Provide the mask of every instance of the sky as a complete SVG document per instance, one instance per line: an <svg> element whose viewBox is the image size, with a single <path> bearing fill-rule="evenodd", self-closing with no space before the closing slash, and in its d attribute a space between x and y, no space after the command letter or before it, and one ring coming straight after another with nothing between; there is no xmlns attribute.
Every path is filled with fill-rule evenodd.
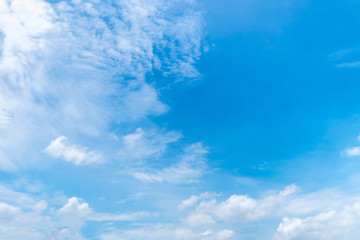
<svg viewBox="0 0 360 240"><path fill-rule="evenodd" d="M358 107L360 103L360 33L358 29L360 1L261 0L0 0L0 240L40 240L192 240L301 240L356 240L360 233L360 114Z"/></svg>

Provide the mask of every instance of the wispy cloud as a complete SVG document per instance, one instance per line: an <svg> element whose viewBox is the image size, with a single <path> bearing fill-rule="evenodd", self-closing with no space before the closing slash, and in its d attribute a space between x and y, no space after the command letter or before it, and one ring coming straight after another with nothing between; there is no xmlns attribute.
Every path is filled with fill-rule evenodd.
<svg viewBox="0 0 360 240"><path fill-rule="evenodd" d="M178 206L178 210L183 210L189 207L193 206L199 201L205 198L208 198L214 195L215 194L211 194L207 192L205 193L203 193L197 196L198 195L194 195L189 198L182 201Z"/></svg>
<svg viewBox="0 0 360 240"><path fill-rule="evenodd" d="M111 240L130 239L139 240L143 239L152 240L165 240L169 239L182 240L220 240L227 240L231 239L235 236L235 232L231 230L194 230L190 228L178 226L175 226L171 224L152 224L154 225L149 225L142 228L135 229L122 231L114 231L110 233L105 233L101 235L101 240Z"/></svg>
<svg viewBox="0 0 360 240"><path fill-rule="evenodd" d="M24 168L35 163L33 156L41 150L48 141L56 136L65 135L78 141L82 138L89 137L94 141L102 142L110 126L119 126L126 122L137 122L151 115L164 114L170 108L159 99L159 93L155 86L154 70L163 77L161 81L171 85L171 80L163 80L171 74L171 79L195 78L199 75L194 66L201 53L202 25L201 15L193 9L191 1L134 0L118 1L62 1L50 2L42 0L30 0L25 2L18 0L0 2L0 27L1 37L0 76L2 80L0 84L0 135L0 146L5 156L0 163L3 170L10 170L20 166ZM173 15L173 8L188 9L181 14ZM22 147L21 152L15 150L20 143ZM25 162L23 156L27 156Z"/></svg>
<svg viewBox="0 0 360 240"><path fill-rule="evenodd" d="M134 172L133 176L138 179L145 182L158 183L166 182L179 183L190 183L196 181L201 177L204 172L206 168L205 157L208 152L207 147L205 147L200 143L195 143L185 148L184 153L179 162L172 166L158 170L153 169L149 171L145 172Z"/></svg>
<svg viewBox="0 0 360 240"><path fill-rule="evenodd" d="M355 68L360 67L360 61L358 61L356 60L360 58L359 52L360 53L359 48L349 48L351 49L346 49L330 54L329 57L332 61L341 62L337 64L336 67L341 68Z"/></svg>
<svg viewBox="0 0 360 240"><path fill-rule="evenodd" d="M179 132L173 131L166 132L164 131L157 131L156 129L152 129L145 131L141 128L138 128L132 133L121 137L121 145L119 153L119 158L126 160L144 160L150 157L158 157L163 154L166 149L170 143L177 142L182 136Z"/></svg>
<svg viewBox="0 0 360 240"><path fill-rule="evenodd" d="M358 62L348 62L342 63L337 65L337 67L344 68L355 68L360 67L360 61L356 61Z"/></svg>

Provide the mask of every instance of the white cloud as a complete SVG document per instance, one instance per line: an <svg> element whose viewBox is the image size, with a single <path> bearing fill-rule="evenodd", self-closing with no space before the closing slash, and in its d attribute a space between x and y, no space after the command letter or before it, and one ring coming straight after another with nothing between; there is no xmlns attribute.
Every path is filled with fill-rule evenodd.
<svg viewBox="0 0 360 240"><path fill-rule="evenodd" d="M143 160L150 157L157 157L161 155L166 149L168 144L177 141L182 137L180 133L173 131L167 132L165 133L156 131L155 129L150 130L145 132L142 128L138 128L134 133L129 134L122 137L122 146L120 150L120 158L128 160L130 159Z"/></svg>
<svg viewBox="0 0 360 240"><path fill-rule="evenodd" d="M220 219L228 221L251 221L255 220L274 216L275 212L278 214L283 212L287 203L290 202L290 198L298 189L295 185L291 185L276 194L271 194L260 199L255 199L250 197L246 195L233 195L224 201L218 203L215 199L208 201L204 201L199 204L196 210L197 212L210 214Z"/></svg>
<svg viewBox="0 0 360 240"><path fill-rule="evenodd" d="M179 162L172 166L158 170L152 170L149 172L134 172L133 176L138 179L145 182L160 183L164 182L181 183L190 183L198 180L202 175L206 167L205 161L206 159L205 157L208 152L207 147L205 147L200 143L196 143L189 146L184 150L184 154L181 158Z"/></svg>
<svg viewBox="0 0 360 240"><path fill-rule="evenodd" d="M130 229L132 230L116 231L112 232L101 235L101 240L144 240L142 239L150 240L154 239L159 240L166 240L170 239L179 240L224 240L232 239L235 235L234 231L230 230L206 230L208 231L195 230L185 227L175 226L171 224L151 224L153 225L146 226L142 228Z"/></svg>
<svg viewBox="0 0 360 240"><path fill-rule="evenodd" d="M0 203L0 218L4 220L13 220L18 216L19 216L21 212L19 208L15 207L5 203L1 202Z"/></svg>
<svg viewBox="0 0 360 240"><path fill-rule="evenodd" d="M190 214L184 221L185 224L191 227L195 227L204 226L214 225L216 223L215 221L210 215L202 213L192 213L194 214Z"/></svg>
<svg viewBox="0 0 360 240"><path fill-rule="evenodd" d="M278 228L274 239L281 240L320 239L330 239L339 240L344 239L353 240L358 239L360 232L359 226L360 222L360 203L355 203L355 204L346 206L341 209L328 211L314 216L301 219L302 218L292 218L284 217Z"/></svg>
<svg viewBox="0 0 360 240"><path fill-rule="evenodd" d="M158 170L153 173L136 172L132 175L138 179L145 182L151 182L155 183L156 182L160 183L164 182L181 183L181 182L186 183L190 183L195 181L202 175L203 171L202 169L198 169L194 168L186 163L181 163L175 166Z"/></svg>
<svg viewBox="0 0 360 240"><path fill-rule="evenodd" d="M223 230L217 233L216 234L216 239L220 240L224 240L233 238L235 234L235 232L231 230Z"/></svg>
<svg viewBox="0 0 360 240"><path fill-rule="evenodd" d="M279 192L269 192L258 198L253 198L247 195L233 195L226 199L221 201L216 200L221 195L210 195L206 193L198 196L192 196L178 205L178 209L186 209L187 217L182 219L183 225L195 231L199 231L201 229L210 228L202 234L215 236L211 228L239 228L239 236L244 235L249 237L249 239L257 237L269 239L272 237L264 232L272 232L266 229L261 233L248 233L249 229L245 226L250 226L250 232L253 226L263 227L267 225L266 221L271 220L271 221L283 219L283 222L279 226L276 233L273 237L277 240L314 239L357 239L352 236L357 236L360 231L357 227L360 221L360 207L359 198L346 196L334 190L324 190L316 192L300 194L297 186L293 185L289 185ZM234 237L236 232L229 230L231 232L223 232L224 236ZM201 202L200 198L205 198Z"/></svg>
<svg viewBox="0 0 360 240"><path fill-rule="evenodd" d="M159 94L154 81L172 74L172 80L199 76L193 65L200 55L200 45L202 37L202 27L201 16L194 10L191 1L139 0L113 1L59 1L29 0L25 2L20 0L3 1L0 4L0 76L2 80L0 85L0 147L5 157L0 156L0 168L5 171L10 171L31 166L38 166L41 159L33 157L43 148L48 138L63 134L79 142L85 137L90 137L95 142L101 142L107 134L109 126L118 126L126 122L140 121L150 115L164 114L169 108L159 98ZM180 14L173 15L173 9L186 9ZM169 81L162 79L158 84L169 85ZM154 71L159 72L161 76L154 79Z"/></svg>
<svg viewBox="0 0 360 240"><path fill-rule="evenodd" d="M345 149L342 153L349 157L353 157L360 156L360 147L353 147L351 148Z"/></svg>
<svg viewBox="0 0 360 240"><path fill-rule="evenodd" d="M92 215L87 218L88 221L95 221L99 222L108 221L134 221L145 218L150 216L151 215L147 212L135 212L137 213L125 214L113 214L101 213L97 213Z"/></svg>
<svg viewBox="0 0 360 240"><path fill-rule="evenodd" d="M75 165L79 165L95 163L99 163L103 162L103 157L99 154L94 151L90 151L85 147L74 145L72 145L67 142L67 138L65 136L61 136L56 139L52 141L51 142L50 144L44 151L51 156L57 158L61 158L65 160L66 161L74 163Z"/></svg>
<svg viewBox="0 0 360 240"><path fill-rule="evenodd" d="M92 212L92 211L89 206L86 202L82 203L79 203L79 199L75 197L73 197L68 200L68 202L63 207L58 210L58 213L61 215L76 215L80 217L82 217L90 215Z"/></svg>
<svg viewBox="0 0 360 240"><path fill-rule="evenodd" d="M178 206L178 210L183 210L187 208L195 205L199 200L213 196L213 194L209 194L208 192L204 193L203 193L197 196L195 195L193 195L187 199L183 200Z"/></svg>
<svg viewBox="0 0 360 240"><path fill-rule="evenodd" d="M48 207L48 202L28 194L14 191L11 189L0 185L0 228L1 238L9 240L26 239L30 240L47 239L74 239L79 240L85 239L81 233L82 227L89 221L107 222L108 221L135 221L148 216L146 212L138 212L127 214L99 213L95 211L84 201L76 197L69 198L65 204L61 208L57 209L53 206ZM51 203L54 200L49 199Z"/></svg>

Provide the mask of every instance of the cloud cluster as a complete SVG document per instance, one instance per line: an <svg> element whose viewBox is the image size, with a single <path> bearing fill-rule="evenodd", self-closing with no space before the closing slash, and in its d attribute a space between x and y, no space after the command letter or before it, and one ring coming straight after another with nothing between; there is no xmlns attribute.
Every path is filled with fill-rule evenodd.
<svg viewBox="0 0 360 240"><path fill-rule="evenodd" d="M137 212L126 214L100 213L91 208L88 203L77 197L66 198L63 196L55 201L62 204L58 206L53 206L54 200L50 199L45 200L28 194L15 191L0 184L0 233L8 239L85 239L81 232L87 222L113 222L122 221L138 223L124 228L110 227L97 232L96 239L109 240L124 239L128 240L153 239L166 239L185 240L189 239L216 240L236 239L242 236L243 225L264 220L282 220L277 229L273 229L274 236L259 233L255 236L278 240L317 239L356 239L359 233L358 225L360 221L360 202L355 199L348 199L351 204L345 204L329 193L320 192L314 195L314 193L300 194L298 188L294 185L290 185L278 192L268 193L259 198L254 198L244 195L233 195L221 201L216 200L220 195L209 193L194 195L182 201L178 206L178 213L185 213L185 217L165 223L159 219L157 213ZM306 209L297 209L309 205L313 206ZM347 197L339 196L341 200ZM153 220L149 223L149 218Z"/></svg>
<svg viewBox="0 0 360 240"><path fill-rule="evenodd" d="M204 225L216 223L213 218L226 221L241 222L253 221L284 213L287 207L286 205L290 203L291 204L292 195L298 191L298 188L294 185L290 185L278 193L268 195L263 198L257 199L252 198L246 195L233 195L221 202L218 202L214 197L209 200L205 200L198 203L195 209L186 220L186 222ZM201 199L209 195L205 193L199 196L193 196L181 203L178 208L182 210L193 205Z"/></svg>
<svg viewBox="0 0 360 240"><path fill-rule="evenodd" d="M201 17L193 8L193 1L134 0L118 1L82 1L78 0L66 1L28 0L25 4L20 0L0 1L0 76L2 80L0 84L0 135L0 170L13 171L20 167L25 168L37 161L35 155L45 148L52 139L64 135L77 142L84 138L97 142L104 140L108 133L109 127L127 122L136 122L150 115L164 114L169 109L159 98L159 91L154 87L164 79L182 79L199 75L194 66L201 53L202 26ZM22 156L28 156L25 162ZM181 13L177 9L185 9Z"/></svg>
<svg viewBox="0 0 360 240"><path fill-rule="evenodd" d="M295 185L289 185L282 190L276 193L268 193L259 198L255 198L245 195L233 195L226 199L221 201L217 201L218 195L206 193L197 196L195 195L181 202L177 209L188 214L182 220L182 225L195 230L214 229L221 227L232 228L234 233L241 234L241 225L245 225L251 223L261 224L262 221L267 220L278 221L282 220L277 230L272 230L276 233L272 236L261 233L248 236L257 237L272 238L278 240L313 239L341 239L345 236L349 239L355 239L359 231L356 227L360 220L360 215L358 199L352 199L332 191L322 191L313 193L299 194L299 188Z"/></svg>
<svg viewBox="0 0 360 240"><path fill-rule="evenodd" d="M330 239L346 239L353 240L357 239L360 233L359 225L360 223L360 202L353 203L355 204L345 206L341 209L337 209L321 213L317 215L305 218L291 218L285 217L280 224L274 238L276 240L286 240L317 239L321 240Z"/></svg>
<svg viewBox="0 0 360 240"><path fill-rule="evenodd" d="M0 184L0 190L1 194L0 201L0 231L2 238L11 240L14 239L65 239L85 239L81 233L82 227L89 221L96 221L100 222L109 221L133 221L149 216L144 212L128 214L96 213L87 203L76 197L69 198L65 204L61 208L50 207L46 201L25 193L17 192Z"/></svg>

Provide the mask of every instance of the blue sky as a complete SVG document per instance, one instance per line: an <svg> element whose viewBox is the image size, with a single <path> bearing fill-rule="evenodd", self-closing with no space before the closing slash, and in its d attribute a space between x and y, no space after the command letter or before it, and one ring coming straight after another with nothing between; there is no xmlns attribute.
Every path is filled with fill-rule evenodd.
<svg viewBox="0 0 360 240"><path fill-rule="evenodd" d="M61 1L57 0L0 0L0 239L150 240L173 239L177 240L200 239L206 240L247 239L292 240L303 239L358 239L360 218L359 170L360 148L359 84L360 64L360 35L358 28L360 2L355 0L338 1L190 0L118 0L114 1L84 0Z"/></svg>

